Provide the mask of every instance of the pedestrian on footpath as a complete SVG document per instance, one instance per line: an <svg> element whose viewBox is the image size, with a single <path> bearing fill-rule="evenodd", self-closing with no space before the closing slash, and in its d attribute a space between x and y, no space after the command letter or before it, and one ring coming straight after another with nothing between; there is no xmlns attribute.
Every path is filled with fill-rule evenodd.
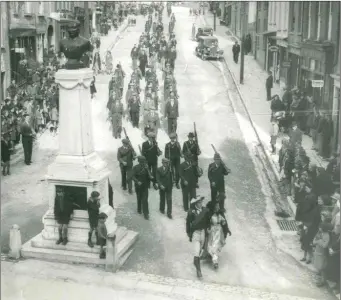
<svg viewBox="0 0 341 300"><path fill-rule="evenodd" d="M96 191L93 191L90 196L87 203L88 217L90 228L90 230L88 234L88 246L92 248L95 246L92 242L92 235L95 230L96 240L96 245L100 244L97 230L99 213L100 203L100 193Z"/></svg>
<svg viewBox="0 0 341 300"><path fill-rule="evenodd" d="M275 115L272 119L271 123L270 134L270 143L272 151L272 154L275 154L276 152L276 144L279 131L278 120Z"/></svg>
<svg viewBox="0 0 341 300"><path fill-rule="evenodd" d="M58 245L62 243L62 245L66 245L68 242L68 225L70 221L73 217L73 210L74 212L73 204L74 203L70 202L70 199L66 199L65 196L63 189L60 187L56 187L56 194L54 206L54 217L58 224L58 228L59 238L56 243Z"/></svg>
<svg viewBox="0 0 341 300"><path fill-rule="evenodd" d="M271 99L271 90L273 87L273 76L271 71L269 71L268 74L268 76L266 80L266 89L267 97L267 101L270 101Z"/></svg>
<svg viewBox="0 0 341 300"><path fill-rule="evenodd" d="M166 158L162 158L162 165L161 167L157 169L156 176L156 180L159 186L160 204L159 208L161 213L164 214L165 212L165 203L167 206L167 215L169 219L172 219L172 196L173 182L171 169L170 165L170 161Z"/></svg>
<svg viewBox="0 0 341 300"><path fill-rule="evenodd" d="M234 62L237 63L238 63L238 61L240 50L240 44L239 46L238 41L236 41L232 48L233 58Z"/></svg>
<svg viewBox="0 0 341 300"><path fill-rule="evenodd" d="M24 115L25 121L21 124L21 128L20 130L22 137L22 141L24 152L24 160L26 165L30 165L32 163L31 158L32 158L33 140L35 134L31 126L30 125L30 116L27 114Z"/></svg>
<svg viewBox="0 0 341 300"><path fill-rule="evenodd" d="M123 190L127 190L127 185L128 183L128 188L129 194L132 194L132 177L131 179L132 173L133 161L136 157L136 154L131 145L128 139L123 139L122 142L123 145L118 149L117 158L118 162L119 161L121 173L121 186Z"/></svg>
<svg viewBox="0 0 341 300"><path fill-rule="evenodd" d="M194 258L193 262L196 269L197 275L198 278L202 278L201 268L200 263L200 258L203 252L203 248L205 243L205 232L208 227L209 223L209 211L207 208L203 207L203 203L204 197L198 196L193 198L190 203L191 204L191 208L188 213L186 220L186 232L189 238L189 242L193 242Z"/></svg>
<svg viewBox="0 0 341 300"><path fill-rule="evenodd" d="M137 212L141 215L143 212L145 220L149 220L149 215L148 194L148 190L150 183L154 179L148 169L146 158L143 156L138 156L138 165L134 166L132 172L132 179L135 184L135 189L137 200Z"/></svg>
<svg viewBox="0 0 341 300"><path fill-rule="evenodd" d="M3 176L10 175L10 161L12 149L12 143L10 140L10 134L8 133L4 133L6 134L2 134L1 145L1 161L3 165L3 170L2 172Z"/></svg>

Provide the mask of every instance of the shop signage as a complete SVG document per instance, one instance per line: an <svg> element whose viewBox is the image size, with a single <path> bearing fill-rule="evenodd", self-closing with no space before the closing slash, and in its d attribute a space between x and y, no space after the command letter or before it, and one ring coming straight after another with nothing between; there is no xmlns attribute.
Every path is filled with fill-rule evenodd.
<svg viewBox="0 0 341 300"><path fill-rule="evenodd" d="M289 61L283 61L282 66L284 68L290 68L291 64L291 62Z"/></svg>
<svg viewBox="0 0 341 300"><path fill-rule="evenodd" d="M276 46L270 46L269 49L269 51L274 52L278 51L280 49Z"/></svg>
<svg viewBox="0 0 341 300"><path fill-rule="evenodd" d="M321 88L324 86L324 81L322 80L312 80L312 87Z"/></svg>

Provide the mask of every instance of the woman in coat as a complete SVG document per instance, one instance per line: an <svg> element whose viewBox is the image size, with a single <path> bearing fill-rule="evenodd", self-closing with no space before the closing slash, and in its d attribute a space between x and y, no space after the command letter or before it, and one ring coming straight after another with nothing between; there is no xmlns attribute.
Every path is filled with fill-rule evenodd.
<svg viewBox="0 0 341 300"><path fill-rule="evenodd" d="M226 218L220 207L219 203L213 203L213 209L211 209L211 214L209 220L209 226L207 230L208 235L207 236L208 243L207 244L207 252L211 255L214 268L217 269L218 267L218 256L226 242L227 234L231 235L227 222Z"/></svg>
<svg viewBox="0 0 341 300"><path fill-rule="evenodd" d="M106 54L106 70L107 74L111 74L113 69L113 60L111 52L108 50Z"/></svg>
<svg viewBox="0 0 341 300"><path fill-rule="evenodd" d="M98 74L101 69L101 61L100 56L98 48L97 50L94 54L93 61L93 69L96 75Z"/></svg>

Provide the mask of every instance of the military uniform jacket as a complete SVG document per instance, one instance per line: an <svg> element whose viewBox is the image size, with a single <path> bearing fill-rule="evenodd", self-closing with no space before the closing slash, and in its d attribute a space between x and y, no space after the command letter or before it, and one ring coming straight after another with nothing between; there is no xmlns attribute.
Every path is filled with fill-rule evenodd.
<svg viewBox="0 0 341 300"><path fill-rule="evenodd" d="M159 168L158 167L156 174L156 180L159 185L163 185L166 189L167 190L171 190L173 185L172 174L170 168L170 167L165 168L163 166Z"/></svg>
<svg viewBox="0 0 341 300"><path fill-rule="evenodd" d="M182 152L185 156L186 153L189 153L195 156L198 156L199 154L199 149L197 143L195 141L191 142L189 141L185 141L183 145Z"/></svg>
<svg viewBox="0 0 341 300"><path fill-rule="evenodd" d="M120 162L120 166L123 166L123 164L121 163L126 162L127 164L126 168L127 167L131 168L133 165L133 156L134 158L133 152L131 148L132 147L125 147L121 146L118 150L117 155L117 160Z"/></svg>
<svg viewBox="0 0 341 300"><path fill-rule="evenodd" d="M138 187L147 188L148 188L151 178L149 177L149 173L146 165L142 165L138 164L139 165L135 165L132 170L132 179L135 183L137 186L137 182L141 182L142 184L142 185Z"/></svg>
<svg viewBox="0 0 341 300"><path fill-rule="evenodd" d="M145 127L148 127L152 129L156 129L160 128L160 120L158 115L156 114L153 115L150 113L146 115L145 122Z"/></svg>
<svg viewBox="0 0 341 300"><path fill-rule="evenodd" d="M209 226L209 210L204 207L200 210L199 210L195 208L190 209L188 212L186 220L186 232L188 236L192 237L194 231L199 230L206 230Z"/></svg>
<svg viewBox="0 0 341 300"><path fill-rule="evenodd" d="M195 186L196 184L196 178L200 177L199 176L197 169L194 165L185 161L186 162L181 163L180 166L179 171L179 175L181 179L181 185L184 185L184 181L187 181L189 186Z"/></svg>
<svg viewBox="0 0 341 300"><path fill-rule="evenodd" d="M165 147L165 152L164 150L165 156L166 158L172 161L172 160L176 160L180 161L181 153L181 147L179 143L179 142L176 141L175 143L168 142Z"/></svg>
<svg viewBox="0 0 341 300"><path fill-rule="evenodd" d="M135 101L135 102L132 100L130 100L128 104L129 110L131 112L138 113L140 110L140 105L138 101Z"/></svg>
<svg viewBox="0 0 341 300"><path fill-rule="evenodd" d="M153 142L151 145L149 141L145 141L142 145L142 155L146 158L147 162L152 163L157 163L158 155L158 149L157 142Z"/></svg>
<svg viewBox="0 0 341 300"><path fill-rule="evenodd" d="M169 100L166 104L165 111L165 116L170 119L174 119L179 117L178 101L174 101L173 106Z"/></svg>
<svg viewBox="0 0 341 300"><path fill-rule="evenodd" d="M210 164L208 170L208 176L210 183L215 182L216 186L215 187L219 189L223 190L225 189L225 185L224 176L228 175L228 171L226 170L222 164L221 163L218 167L214 162Z"/></svg>

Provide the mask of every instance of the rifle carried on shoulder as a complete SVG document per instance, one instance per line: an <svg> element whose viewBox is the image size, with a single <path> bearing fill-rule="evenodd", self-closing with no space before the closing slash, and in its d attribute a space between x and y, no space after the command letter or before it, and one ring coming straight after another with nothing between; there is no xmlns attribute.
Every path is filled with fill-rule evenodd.
<svg viewBox="0 0 341 300"><path fill-rule="evenodd" d="M154 178L151 173L148 167L147 163L146 162L145 167L148 173L150 179L153 180ZM140 145L138 145L139 151L140 151L140 155L143 156L143 153Z"/></svg>
<svg viewBox="0 0 341 300"><path fill-rule="evenodd" d="M194 121L193 125L194 123L194 133L195 139L198 149L198 154L196 155L200 155L201 153L200 147L199 144L198 137L196 129L196 125Z"/></svg>
<svg viewBox="0 0 341 300"><path fill-rule="evenodd" d="M228 174L232 172L231 171L226 165L223 161L222 158L221 161L221 162L223 166L226 170ZM216 155L217 153L220 157L221 158L221 155L218 153L214 145L212 143L211 145L212 147Z"/></svg>
<svg viewBox="0 0 341 300"><path fill-rule="evenodd" d="M136 153L127 134L126 131L126 130L123 126L123 131L125 135L125 138L129 141L129 145L132 150L134 160L136 157Z"/></svg>

